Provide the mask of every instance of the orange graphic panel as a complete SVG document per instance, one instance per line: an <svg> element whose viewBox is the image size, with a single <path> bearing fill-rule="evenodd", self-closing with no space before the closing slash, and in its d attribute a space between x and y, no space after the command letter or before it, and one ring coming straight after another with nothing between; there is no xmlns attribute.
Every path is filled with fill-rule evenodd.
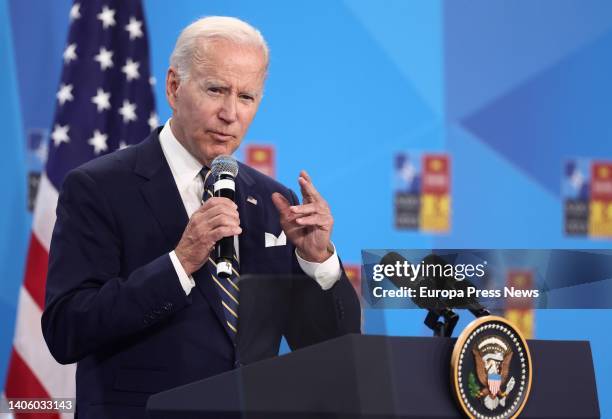
<svg viewBox="0 0 612 419"><path fill-rule="evenodd" d="M534 310L509 309L505 311L504 316L505 318L516 326L526 339L534 339Z"/></svg>
<svg viewBox="0 0 612 419"><path fill-rule="evenodd" d="M450 231L451 200L450 191L450 160L447 155L439 154L424 154L422 162L422 190L420 214L419 218L420 228L425 231L442 232Z"/></svg>
<svg viewBox="0 0 612 419"><path fill-rule="evenodd" d="M589 208L589 234L594 237L612 237L612 163L608 162L594 162L591 167L591 198Z"/></svg>
<svg viewBox="0 0 612 419"><path fill-rule="evenodd" d="M270 145L248 144L245 150L246 164L251 167L275 179L275 152L274 147Z"/></svg>

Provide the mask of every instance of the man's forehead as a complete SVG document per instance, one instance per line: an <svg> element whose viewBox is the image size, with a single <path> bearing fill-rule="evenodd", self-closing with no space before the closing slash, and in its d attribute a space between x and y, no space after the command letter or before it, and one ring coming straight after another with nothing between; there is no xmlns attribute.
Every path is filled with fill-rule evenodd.
<svg viewBox="0 0 612 419"><path fill-rule="evenodd" d="M265 65L263 52L258 48L253 46L238 44L234 42L222 40L216 40L211 42L201 43L198 48L198 52L194 55L194 61L192 64L192 71L202 78L227 82L227 83L238 80L251 84L256 84L261 85L265 76Z"/></svg>
<svg viewBox="0 0 612 419"><path fill-rule="evenodd" d="M203 62L210 61L214 61L217 65L221 64L229 66L243 66L247 65L259 71L265 68L265 56L263 50L259 47L254 45L237 43L238 42L222 39L214 39L210 40L198 39L194 55L194 60Z"/></svg>

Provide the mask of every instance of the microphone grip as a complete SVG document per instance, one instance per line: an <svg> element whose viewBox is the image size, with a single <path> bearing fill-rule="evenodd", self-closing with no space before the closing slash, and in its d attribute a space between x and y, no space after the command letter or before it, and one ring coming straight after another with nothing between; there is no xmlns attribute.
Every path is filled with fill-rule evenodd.
<svg viewBox="0 0 612 419"><path fill-rule="evenodd" d="M215 247L215 262L217 265L217 274L222 277L231 277L231 264L234 253L234 240L233 235L229 237L224 237L218 241ZM227 198L234 202L235 200L235 185L234 178L230 175L226 173L222 173L215 182L214 187L214 196Z"/></svg>
<svg viewBox="0 0 612 419"><path fill-rule="evenodd" d="M233 237L224 237L217 242L215 254L215 263L220 263L218 262L222 260L231 261L233 257L233 253L234 241Z"/></svg>

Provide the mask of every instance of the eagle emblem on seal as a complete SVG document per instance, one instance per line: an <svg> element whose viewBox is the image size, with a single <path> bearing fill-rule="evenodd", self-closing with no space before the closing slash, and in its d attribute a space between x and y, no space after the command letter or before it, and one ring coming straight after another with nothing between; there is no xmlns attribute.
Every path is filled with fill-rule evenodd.
<svg viewBox="0 0 612 419"><path fill-rule="evenodd" d="M515 378L509 376L510 365L513 355L511 347L506 340L499 336L491 336L483 338L472 349L477 377L480 384L478 386L472 372L468 380L471 396L481 400L488 410L495 410L500 404L503 408L506 403L506 398L514 388L515 382Z"/></svg>

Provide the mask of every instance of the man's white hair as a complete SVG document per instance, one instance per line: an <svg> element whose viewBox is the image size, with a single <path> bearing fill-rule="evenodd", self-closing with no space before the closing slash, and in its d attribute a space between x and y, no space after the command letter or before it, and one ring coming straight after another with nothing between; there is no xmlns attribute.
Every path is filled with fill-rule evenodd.
<svg viewBox="0 0 612 419"><path fill-rule="evenodd" d="M249 24L237 18L221 16L210 16L199 19L183 29L177 40L173 51L170 57L170 65L178 72L180 80L188 78L194 59L202 59L199 54L206 51L198 51L199 41L202 40L204 49L210 41L222 39L234 42L239 45L246 45L261 48L264 55L264 59L266 71L268 66L269 58L269 50L267 44L262 35L259 31Z"/></svg>

